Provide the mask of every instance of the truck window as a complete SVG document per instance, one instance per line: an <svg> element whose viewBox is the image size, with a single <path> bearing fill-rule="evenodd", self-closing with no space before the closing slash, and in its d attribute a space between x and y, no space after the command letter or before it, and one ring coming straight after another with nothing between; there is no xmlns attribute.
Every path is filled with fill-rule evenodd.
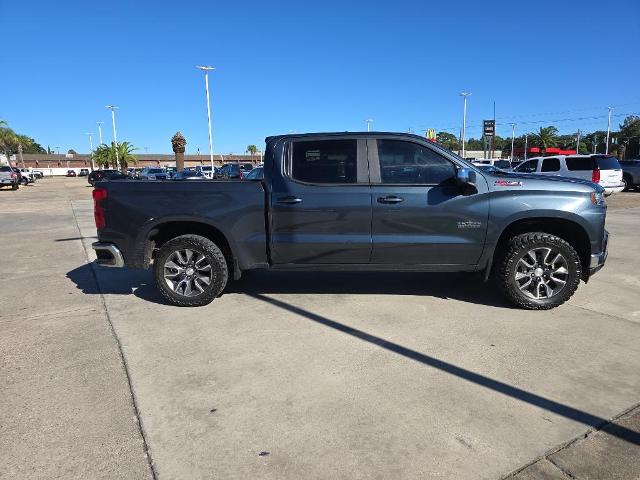
<svg viewBox="0 0 640 480"><path fill-rule="evenodd" d="M542 163L541 170L539 171L544 172L555 172L560 170L560 160L557 158L545 158Z"/></svg>
<svg viewBox="0 0 640 480"><path fill-rule="evenodd" d="M292 167L291 172L292 178L303 182L324 184L339 183L356 183L357 161L357 140L334 140L298 141L293 143Z"/></svg>
<svg viewBox="0 0 640 480"><path fill-rule="evenodd" d="M455 166L448 160L432 150L419 144L405 141L379 139L377 141L382 183L399 184L424 184L437 185L455 177Z"/></svg>

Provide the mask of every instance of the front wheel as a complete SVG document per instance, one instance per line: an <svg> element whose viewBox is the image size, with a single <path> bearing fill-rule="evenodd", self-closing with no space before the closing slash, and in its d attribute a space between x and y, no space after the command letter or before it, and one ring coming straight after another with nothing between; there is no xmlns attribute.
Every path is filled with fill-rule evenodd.
<svg viewBox="0 0 640 480"><path fill-rule="evenodd" d="M542 232L531 232L515 236L509 242L506 253L501 257L497 265L496 280L503 294L513 303L522 308L536 310L554 308L566 302L577 289L582 273L582 265L578 254L568 242L556 236Z"/></svg>
<svg viewBox="0 0 640 480"><path fill-rule="evenodd" d="M182 235L166 242L161 248L154 262L154 276L156 285L164 297L173 305L190 307L206 305L215 299L226 286L228 279L228 268L224 255L215 243L204 237L196 235Z"/></svg>

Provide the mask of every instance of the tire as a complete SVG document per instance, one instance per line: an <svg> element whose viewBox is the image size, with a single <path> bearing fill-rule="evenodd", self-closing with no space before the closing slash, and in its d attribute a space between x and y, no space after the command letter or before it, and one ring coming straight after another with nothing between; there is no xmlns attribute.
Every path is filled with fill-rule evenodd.
<svg viewBox="0 0 640 480"><path fill-rule="evenodd" d="M175 306L188 307L202 306L211 303L223 290L227 283L229 273L227 263L223 254L215 243L204 237L196 235L182 235L168 241L161 247L157 256L154 261L154 277L157 288L168 302ZM206 270L205 264L211 268Z"/></svg>
<svg viewBox="0 0 640 480"><path fill-rule="evenodd" d="M623 191L628 191L632 189L633 189L633 183L630 178L629 178L625 175L624 177L623 175L622 183L624 184L624 188Z"/></svg>
<svg viewBox="0 0 640 480"><path fill-rule="evenodd" d="M542 310L554 308L566 302L576 291L582 275L582 266L578 253L568 242L556 236L542 232L529 232L511 238L505 254L497 261L495 279L504 296L515 305L523 309Z"/></svg>
<svg viewBox="0 0 640 480"><path fill-rule="evenodd" d="M23 185L23 186L27 186L29 182L28 183L28 179L23 177L20 181Z"/></svg>

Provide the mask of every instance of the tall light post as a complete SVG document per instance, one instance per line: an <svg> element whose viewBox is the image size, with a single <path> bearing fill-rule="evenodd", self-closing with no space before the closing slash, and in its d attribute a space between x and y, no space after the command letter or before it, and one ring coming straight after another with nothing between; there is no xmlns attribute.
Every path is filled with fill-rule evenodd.
<svg viewBox="0 0 640 480"><path fill-rule="evenodd" d="M96 122L98 127L99 139L100 145L104 144L103 143L102 134L102 128L103 122L99 121L100 122Z"/></svg>
<svg viewBox="0 0 640 480"><path fill-rule="evenodd" d="M512 163L514 159L514 155L513 151L514 149L515 133L515 128L517 124L515 123L510 123L510 124L512 127L512 132L511 151L511 156L510 160Z"/></svg>
<svg viewBox="0 0 640 480"><path fill-rule="evenodd" d="M466 123L467 101L467 99L472 93L466 92L461 92L460 94L463 98L463 119L461 135L461 155L464 159L465 155L465 145Z"/></svg>
<svg viewBox="0 0 640 480"><path fill-rule="evenodd" d="M372 124L374 120L370 118L366 118L365 121L367 125L367 132L370 132L371 124Z"/></svg>
<svg viewBox="0 0 640 480"><path fill-rule="evenodd" d="M116 156L116 165L117 169L120 169L119 156L117 138L116 132L115 115L115 109L119 108L119 107L112 105L108 105L105 107L111 110L112 121L113 135L113 139Z"/></svg>
<svg viewBox="0 0 640 480"><path fill-rule="evenodd" d="M208 72L211 70L215 70L215 67L207 66L197 66L195 67L205 72L205 86L207 106L208 125L209 143L209 148L211 168L211 174L213 179L214 173L213 147L212 138L211 113L210 106L209 84L208 81Z"/></svg>
<svg viewBox="0 0 640 480"><path fill-rule="evenodd" d="M576 150L576 154L579 154L579 147L581 135L581 131L578 129L577 133Z"/></svg>
<svg viewBox="0 0 640 480"><path fill-rule="evenodd" d="M528 141L528 134L525 134L525 140L524 157L524 161L528 160L527 159Z"/></svg>
<svg viewBox="0 0 640 480"><path fill-rule="evenodd" d="M606 137L605 154L608 154L609 144L610 135L611 123L611 113L613 109L613 107L607 107L608 109L608 124Z"/></svg>
<svg viewBox="0 0 640 480"><path fill-rule="evenodd" d="M86 136L87 134L89 138L90 150L90 158L92 172L94 170L93 153L93 148L92 137L93 133L85 133Z"/></svg>

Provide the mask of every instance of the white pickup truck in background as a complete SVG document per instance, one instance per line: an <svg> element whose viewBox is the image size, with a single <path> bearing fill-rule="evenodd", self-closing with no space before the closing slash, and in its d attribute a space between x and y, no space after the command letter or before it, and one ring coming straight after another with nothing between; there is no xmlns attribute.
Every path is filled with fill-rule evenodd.
<svg viewBox="0 0 640 480"><path fill-rule="evenodd" d="M13 171L11 167L7 166L0 166L0 187L10 186L13 190L17 190L19 187L19 182L17 174Z"/></svg>

